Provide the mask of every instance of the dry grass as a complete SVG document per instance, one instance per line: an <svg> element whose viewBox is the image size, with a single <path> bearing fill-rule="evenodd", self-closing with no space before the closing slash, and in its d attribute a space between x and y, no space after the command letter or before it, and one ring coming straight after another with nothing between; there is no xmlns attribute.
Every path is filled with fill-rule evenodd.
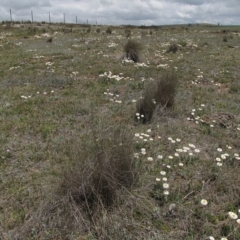
<svg viewBox="0 0 240 240"><path fill-rule="evenodd" d="M128 40L128 41L124 46L124 51L126 55L127 58L135 62L135 63L140 62L140 56L141 44L138 42L134 40Z"/></svg>
<svg viewBox="0 0 240 240"><path fill-rule="evenodd" d="M131 35L131 30L129 29L125 29L125 32L124 30L126 38L129 38Z"/></svg>
<svg viewBox="0 0 240 240"><path fill-rule="evenodd" d="M112 28L108 27L106 30L106 34L108 35L111 35L112 33Z"/></svg>
<svg viewBox="0 0 240 240"><path fill-rule="evenodd" d="M105 213L118 206L120 207L124 202L123 195L129 195L133 187L136 187L139 179L139 175L141 171L141 165L133 156L133 144L132 137L123 128L119 128L107 133L107 137L102 135L98 132L99 138L88 140L91 147L84 150L84 146L72 146L75 158L72 159L68 166L64 167L60 176L60 186L54 190L48 201L44 200L34 215L24 224L22 228L17 230L16 233L12 233L13 239L27 239L31 235L36 239L44 239L51 231L51 237L55 238L64 239L73 232L84 235L91 232L99 239L105 239L104 229L98 232L96 228L100 223ZM37 223L39 223L46 223L43 225Z"/></svg>
<svg viewBox="0 0 240 240"><path fill-rule="evenodd" d="M155 88L154 84L149 84L145 89L142 98L139 99L136 104L136 111L135 120L144 124L147 123L149 123L152 119L153 115L157 105L154 98L155 92Z"/></svg>
<svg viewBox="0 0 240 240"><path fill-rule="evenodd" d="M161 75L157 81L157 84L154 96L154 100L155 99L157 104L159 104L164 108L174 107L174 102L177 90L178 81L176 73L173 72L175 71L167 71Z"/></svg>
<svg viewBox="0 0 240 240"><path fill-rule="evenodd" d="M167 53L176 53L178 50L178 45L175 43L171 43L168 48L167 51Z"/></svg>
<svg viewBox="0 0 240 240"><path fill-rule="evenodd" d="M129 26L132 39L140 39L144 47L141 51L141 63L126 60L116 61L125 35L123 27L113 26L114 35L98 34L94 25L88 34L88 25L73 24L69 25L48 24L42 25L21 23L22 27L17 24L1 25L0 43L1 47L0 70L0 209L0 238L8 240L17 239L82 239L86 240L107 239L147 239L190 240L209 239L209 235L217 239L240 240L239 222L231 218L233 211L240 219L239 186L239 137L240 129L239 106L240 52L239 27L226 27L228 44L223 43L222 27L190 26L187 31L182 27L162 27L151 36L147 35L141 38L141 28ZM149 124L136 124L132 116L140 96L137 109L144 117L138 120ZM181 45L181 49L174 54L167 53L169 43L174 41ZM51 44L47 44L43 28L47 29L54 39ZM139 60L140 49L132 46L133 59ZM103 33L107 27L98 26Z"/></svg>
<svg viewBox="0 0 240 240"><path fill-rule="evenodd" d="M174 106L174 101L177 89L177 85L178 83L176 74L172 71L167 71L163 73L162 73L158 80L152 82L148 84L144 90L143 95L137 102L136 105L136 113L135 120L142 123L149 123L152 119L155 110L157 106L159 106L163 109L169 108Z"/></svg>
<svg viewBox="0 0 240 240"><path fill-rule="evenodd" d="M52 43L53 39L52 37L48 38L47 41L48 43Z"/></svg>

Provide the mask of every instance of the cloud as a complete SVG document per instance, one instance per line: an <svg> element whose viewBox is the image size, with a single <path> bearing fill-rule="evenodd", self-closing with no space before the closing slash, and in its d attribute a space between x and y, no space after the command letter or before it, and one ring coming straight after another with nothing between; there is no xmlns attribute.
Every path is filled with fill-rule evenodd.
<svg viewBox="0 0 240 240"><path fill-rule="evenodd" d="M63 14L65 12L66 22L75 22L77 16L79 24L80 23L86 22L87 18L89 23L96 23L96 21L101 24L114 24L118 25L123 24L128 24L141 25L146 24L155 25L205 22L203 23L240 24L239 4L239 0L153 0L122 0L120 1L106 0L37 0L0 0L0 20L9 20L9 9L12 9L13 19L16 20L30 20L30 10L34 10L34 21L48 21L48 15L51 11L51 18L53 22L63 22Z"/></svg>
<svg viewBox="0 0 240 240"><path fill-rule="evenodd" d="M109 0L100 0L100 4L104 6L108 6L113 5L113 2Z"/></svg>
<svg viewBox="0 0 240 240"><path fill-rule="evenodd" d="M22 1L16 0L1 0L0 6L2 6L4 8L12 9L18 11L18 10L34 8L41 7L50 7L51 5L50 0L39 0L41 1L35 0L20 0Z"/></svg>

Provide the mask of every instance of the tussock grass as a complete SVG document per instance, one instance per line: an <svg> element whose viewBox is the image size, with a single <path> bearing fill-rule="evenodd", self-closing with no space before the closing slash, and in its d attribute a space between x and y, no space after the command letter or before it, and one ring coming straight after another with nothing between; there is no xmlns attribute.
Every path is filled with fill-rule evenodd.
<svg viewBox="0 0 240 240"><path fill-rule="evenodd" d="M125 29L125 32L124 30L126 38L129 38L131 35L131 30L129 29Z"/></svg>
<svg viewBox="0 0 240 240"><path fill-rule="evenodd" d="M106 32L107 35L111 35L112 33L112 28L108 27L105 32Z"/></svg>
<svg viewBox="0 0 240 240"><path fill-rule="evenodd" d="M52 37L48 38L47 41L48 43L52 43L53 39Z"/></svg>
<svg viewBox="0 0 240 240"><path fill-rule="evenodd" d="M167 71L163 73L162 74L157 81L157 85L156 90L154 96L154 100L155 98L156 102L165 108L173 107L174 106L174 102L177 89L178 81L177 74L172 71Z"/></svg>
<svg viewBox="0 0 240 240"><path fill-rule="evenodd" d="M149 123L154 115L154 111L158 105L164 109L169 108L174 106L174 101L177 89L178 80L177 79L177 75L172 71L166 71L160 75L159 79L148 84L144 90L143 96L137 101L136 108L136 115L135 119L143 123Z"/></svg>
<svg viewBox="0 0 240 240"><path fill-rule="evenodd" d="M178 50L178 45L175 43L171 43L168 48L167 51L167 53L176 53Z"/></svg>
<svg viewBox="0 0 240 240"><path fill-rule="evenodd" d="M135 62L135 63L140 62L140 52L141 48L142 48L140 43L134 40L128 40L128 41L124 46L124 51L126 55L127 58Z"/></svg>
<svg viewBox="0 0 240 240"><path fill-rule="evenodd" d="M86 145L82 146L70 146L74 153L70 157L71 162L62 172L59 185L53 192L50 200L43 201L38 209L32 217L18 232L15 236L18 239L25 239L32 234L37 239L45 238L50 230L51 236L57 238L64 239L68 234L70 235L72 231L80 233L88 233L90 230L98 236L102 236L106 233L100 231L96 231L95 227L102 221L105 213L118 206L124 203L123 194L127 197L138 182L141 169L141 164L133 156L133 144L132 137L122 128L114 129L105 136L101 135L97 136L86 142L89 148L85 149Z"/></svg>
<svg viewBox="0 0 240 240"><path fill-rule="evenodd" d="M226 36L223 37L223 42L228 42L228 40Z"/></svg>
<svg viewBox="0 0 240 240"><path fill-rule="evenodd" d="M152 119L153 115L157 105L155 100L154 97L155 91L155 87L152 83L151 85L148 85L145 89L142 98L139 99L136 104L136 109L135 120L144 124L147 123L149 123Z"/></svg>
<svg viewBox="0 0 240 240"><path fill-rule="evenodd" d="M0 238L9 240L16 239L81 239L89 240L104 239L146 239L193 240L225 237L232 240L240 240L239 223L230 216L240 217L239 188L239 133L240 129L239 106L239 70L240 44L238 34L239 26L229 27L234 37L227 36L231 46L222 43L221 27L213 26L192 25L187 32L184 27L162 27L160 31L150 37L142 38L141 43L144 47L140 54L147 61L137 65L131 61L114 61L121 45L125 28L131 29L131 37L141 38L141 28L130 26L121 27L115 26L116 36L106 37L106 34L96 34L96 27L86 35L87 24L45 24L45 28L51 32L57 44L46 45L46 40L42 34L42 28L35 23L24 24L24 28L12 24L7 30L5 24L0 25L1 34L0 103L0 201L1 205L0 218ZM183 46L180 54L167 54L166 49L173 41ZM144 117L139 119L149 124L133 124L132 114L136 111L142 112ZM28 26L37 27L38 39ZM140 96L145 97L138 100L139 108L136 110L136 103ZM164 70L174 68L175 75L170 71ZM201 43L209 42L204 48ZM67 34L61 34L64 27Z"/></svg>

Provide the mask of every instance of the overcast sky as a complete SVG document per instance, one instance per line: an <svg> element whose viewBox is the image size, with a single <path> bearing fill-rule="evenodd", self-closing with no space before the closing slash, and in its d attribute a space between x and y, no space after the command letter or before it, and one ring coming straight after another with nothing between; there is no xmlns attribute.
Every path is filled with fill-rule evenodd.
<svg viewBox="0 0 240 240"><path fill-rule="evenodd" d="M209 23L225 25L240 25L240 0L0 0L0 20L10 20L10 8L12 13L12 17L13 21L31 20L31 10L33 14L34 21L49 21L49 11L50 13L52 22L63 22L63 15L65 12L65 21L69 23L75 23L77 18L78 23L87 23L94 24L97 22L98 24L117 25L125 24L140 25L159 25L170 24L193 23Z"/></svg>

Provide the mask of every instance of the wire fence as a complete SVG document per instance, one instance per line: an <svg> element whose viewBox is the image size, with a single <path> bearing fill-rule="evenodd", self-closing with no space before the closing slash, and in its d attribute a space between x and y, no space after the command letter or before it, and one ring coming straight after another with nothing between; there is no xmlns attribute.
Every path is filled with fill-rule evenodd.
<svg viewBox="0 0 240 240"><path fill-rule="evenodd" d="M30 12L30 16L29 14L31 20L21 21L14 21L12 15L13 17L13 13L11 9L10 10L9 12L10 16L9 20L2 20L3 24L4 22L8 23L9 22L14 23L18 22L18 23L22 22L33 23L34 21L34 16L33 11ZM44 21L40 21L40 22L45 23L52 23L52 17L51 12L48 12L47 15L48 15L48 19ZM81 21L80 23L77 15L75 18L75 23L78 24L78 23L83 24L89 24L87 18L86 21ZM67 24L66 20L66 16L65 13L63 13L62 20L58 21L58 23L60 22L65 24L66 22ZM74 21L70 22L67 22L70 23L74 23ZM97 26L97 21L93 24L96 24Z"/></svg>

